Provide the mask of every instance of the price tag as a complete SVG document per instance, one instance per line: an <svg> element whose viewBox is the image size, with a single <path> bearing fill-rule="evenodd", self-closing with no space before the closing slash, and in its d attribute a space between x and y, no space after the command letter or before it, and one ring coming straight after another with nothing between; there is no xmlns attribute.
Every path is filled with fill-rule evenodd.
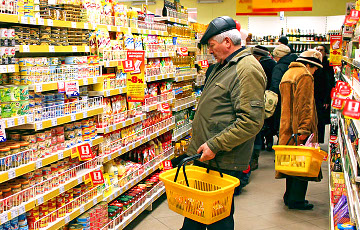
<svg viewBox="0 0 360 230"><path fill-rule="evenodd" d="M58 153L58 160L65 158L64 157L64 152L62 151Z"/></svg>
<svg viewBox="0 0 360 230"><path fill-rule="evenodd" d="M30 24L35 25L37 25L36 18L34 17L30 17Z"/></svg>
<svg viewBox="0 0 360 230"><path fill-rule="evenodd" d="M105 67L110 67L110 61L106 61L105 63Z"/></svg>
<svg viewBox="0 0 360 230"><path fill-rule="evenodd" d="M88 117L88 111L84 111L83 114L84 119L85 118Z"/></svg>
<svg viewBox="0 0 360 230"><path fill-rule="evenodd" d="M65 222L66 224L70 222L70 216L66 216L65 218Z"/></svg>
<svg viewBox="0 0 360 230"><path fill-rule="evenodd" d="M47 25L49 26L53 26L53 20L49 19L47 19Z"/></svg>
<svg viewBox="0 0 360 230"><path fill-rule="evenodd" d="M83 80L83 85L88 85L88 80L89 79L85 78Z"/></svg>
<svg viewBox="0 0 360 230"><path fill-rule="evenodd" d="M58 125L57 118L55 118L51 120L52 127L53 126L57 126Z"/></svg>
<svg viewBox="0 0 360 230"><path fill-rule="evenodd" d="M65 190L64 186L60 186L59 191L60 194L65 192Z"/></svg>
<svg viewBox="0 0 360 230"><path fill-rule="evenodd" d="M89 46L85 46L85 52L90 52L90 47Z"/></svg>
<svg viewBox="0 0 360 230"><path fill-rule="evenodd" d="M73 52L77 52L77 46L72 46L72 50Z"/></svg>
<svg viewBox="0 0 360 230"><path fill-rule="evenodd" d="M83 178L81 177L80 177L76 180L78 180L78 184L82 183L83 182Z"/></svg>
<svg viewBox="0 0 360 230"><path fill-rule="evenodd" d="M0 68L0 73L7 73L7 66L5 65L1 65Z"/></svg>
<svg viewBox="0 0 360 230"><path fill-rule="evenodd" d="M80 209L80 213L84 213L85 211L85 210L84 206L81 206Z"/></svg>
<svg viewBox="0 0 360 230"><path fill-rule="evenodd" d="M7 121L7 126L10 127L14 127L15 125L15 123L14 118L9 118Z"/></svg>
<svg viewBox="0 0 360 230"><path fill-rule="evenodd" d="M39 205L44 203L44 197L39 197L37 200L37 204Z"/></svg>
<svg viewBox="0 0 360 230"><path fill-rule="evenodd" d="M53 46L49 46L49 52L55 52L55 47Z"/></svg>
<svg viewBox="0 0 360 230"><path fill-rule="evenodd" d="M132 118L131 121L133 125L135 122L135 118Z"/></svg>
<svg viewBox="0 0 360 230"><path fill-rule="evenodd" d="M25 213L26 209L25 211L25 206L20 206L18 209L18 214L20 215L24 213Z"/></svg>
<svg viewBox="0 0 360 230"><path fill-rule="evenodd" d="M27 123L32 123L34 120L32 115L31 114L27 116Z"/></svg>
<svg viewBox="0 0 360 230"><path fill-rule="evenodd" d="M112 28L111 25L108 25L107 27L108 31L111 31Z"/></svg>
<svg viewBox="0 0 360 230"><path fill-rule="evenodd" d="M116 125L113 125L112 128L113 132L115 130L117 130L117 129Z"/></svg>
<svg viewBox="0 0 360 230"><path fill-rule="evenodd" d="M77 28L77 23L75 22L71 22L71 27L73 28Z"/></svg>
<svg viewBox="0 0 360 230"><path fill-rule="evenodd" d="M17 217L19 215L18 210L19 209L14 208L12 209L11 210L11 218Z"/></svg>
<svg viewBox="0 0 360 230"><path fill-rule="evenodd" d="M39 130L43 129L43 125L42 122L38 122L37 124L36 122L36 130Z"/></svg>
<svg viewBox="0 0 360 230"><path fill-rule="evenodd" d="M12 179L16 177L16 173L14 169L10 169L9 171L8 169L8 175L9 179Z"/></svg>
<svg viewBox="0 0 360 230"><path fill-rule="evenodd" d="M84 23L84 29L89 29L89 23Z"/></svg>
<svg viewBox="0 0 360 230"><path fill-rule="evenodd" d="M97 203L97 199L94 199L93 201L93 205L96 205Z"/></svg>
<svg viewBox="0 0 360 230"><path fill-rule="evenodd" d="M41 25L45 25L44 19L42 18L38 18L38 24Z"/></svg>
<svg viewBox="0 0 360 230"><path fill-rule="evenodd" d="M106 90L105 92L105 96L108 97L110 96L110 90Z"/></svg>
<svg viewBox="0 0 360 230"><path fill-rule="evenodd" d="M42 167L43 165L42 164L42 160L38 160L40 161L36 161L36 168L38 169Z"/></svg>
<svg viewBox="0 0 360 230"><path fill-rule="evenodd" d="M117 26L117 32L121 32L121 27L119 26Z"/></svg>
<svg viewBox="0 0 360 230"><path fill-rule="evenodd" d="M35 87L35 91L38 92L42 92L42 84L36 84Z"/></svg>
<svg viewBox="0 0 360 230"><path fill-rule="evenodd" d="M7 213L3 213L5 214L1 215L1 223L3 224L7 222L8 221L8 217Z"/></svg>
<svg viewBox="0 0 360 230"><path fill-rule="evenodd" d="M114 196L113 198L113 194L110 195L110 200L113 200Z"/></svg>
<svg viewBox="0 0 360 230"><path fill-rule="evenodd" d="M108 161L110 161L112 157L111 158L111 154L109 155L108 155L107 159L108 157Z"/></svg>
<svg viewBox="0 0 360 230"><path fill-rule="evenodd" d="M23 52L30 52L30 48L29 45L25 45L21 46L23 47Z"/></svg>
<svg viewBox="0 0 360 230"><path fill-rule="evenodd" d="M126 146L126 152L130 151L129 150L129 146Z"/></svg>
<svg viewBox="0 0 360 230"><path fill-rule="evenodd" d="M93 83L96 84L97 82L97 77L93 78Z"/></svg>
<svg viewBox="0 0 360 230"><path fill-rule="evenodd" d="M23 17L25 16L21 17L20 22L23 24L28 24L28 17Z"/></svg>
<svg viewBox="0 0 360 230"><path fill-rule="evenodd" d="M8 65L8 72L12 72L10 73L15 72L15 65Z"/></svg>
<svg viewBox="0 0 360 230"><path fill-rule="evenodd" d="M106 127L105 129L105 133L109 133L109 127Z"/></svg>
<svg viewBox="0 0 360 230"><path fill-rule="evenodd" d="M71 114L71 121L75 121L76 119L76 115L75 114Z"/></svg>
<svg viewBox="0 0 360 230"><path fill-rule="evenodd" d="M131 29L132 28L128 27L128 34L131 34Z"/></svg>

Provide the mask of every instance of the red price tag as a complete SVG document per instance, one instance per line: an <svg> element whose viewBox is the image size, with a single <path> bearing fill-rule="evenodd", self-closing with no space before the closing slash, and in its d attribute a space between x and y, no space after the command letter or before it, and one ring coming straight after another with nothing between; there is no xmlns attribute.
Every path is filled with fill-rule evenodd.
<svg viewBox="0 0 360 230"><path fill-rule="evenodd" d="M336 96L337 94L335 86L334 88L332 88L331 92L330 96L331 94L331 99L334 99Z"/></svg>
<svg viewBox="0 0 360 230"><path fill-rule="evenodd" d="M158 104L158 109L157 107L158 111L160 111L162 113L169 113L171 112L169 103L161 103L163 104Z"/></svg>
<svg viewBox="0 0 360 230"><path fill-rule="evenodd" d="M210 67L209 66L208 60L202 60L201 62L200 60L200 65L202 69Z"/></svg>
<svg viewBox="0 0 360 230"><path fill-rule="evenodd" d="M87 182L91 181L91 182L93 186L100 185L105 183L102 171L100 170L96 171L94 171L89 173L89 175L88 180L84 180Z"/></svg>
<svg viewBox="0 0 360 230"><path fill-rule="evenodd" d="M343 113L344 116L355 119L360 119L360 102L358 101L347 99L345 103L345 105L342 113Z"/></svg>
<svg viewBox="0 0 360 230"><path fill-rule="evenodd" d="M335 135L330 135L330 136L329 140L330 138L330 143L337 143L337 136Z"/></svg>
<svg viewBox="0 0 360 230"><path fill-rule="evenodd" d="M344 86L340 86L338 92L340 95L340 96L345 97L351 96L350 95L352 91L352 88L348 85L342 85Z"/></svg>
<svg viewBox="0 0 360 230"><path fill-rule="evenodd" d="M89 143L87 143L85 144L77 147L77 148L79 155L80 162L81 161L85 161L90 160L94 158L94 155L93 154Z"/></svg>
<svg viewBox="0 0 360 230"><path fill-rule="evenodd" d="M340 110L342 109L345 101L345 99L339 98L334 98L332 103L332 107L335 109Z"/></svg>
<svg viewBox="0 0 360 230"><path fill-rule="evenodd" d="M166 161L161 162L160 169L164 171L169 170L173 168L172 164L170 160L166 160Z"/></svg>
<svg viewBox="0 0 360 230"><path fill-rule="evenodd" d="M122 61L122 65L124 72L131 72L135 70L135 68L133 60L124 60L126 61Z"/></svg>

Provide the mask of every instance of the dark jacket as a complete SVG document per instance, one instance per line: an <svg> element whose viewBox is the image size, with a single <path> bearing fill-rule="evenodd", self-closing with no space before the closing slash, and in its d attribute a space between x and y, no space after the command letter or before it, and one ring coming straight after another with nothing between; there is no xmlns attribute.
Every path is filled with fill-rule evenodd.
<svg viewBox="0 0 360 230"><path fill-rule="evenodd" d="M272 77L272 73L274 66L275 68L276 62L269 56L265 56L260 59L260 63L264 70L267 77L267 84L266 89L268 90L270 88Z"/></svg>
<svg viewBox="0 0 360 230"><path fill-rule="evenodd" d="M266 76L259 62L252 55L248 49L242 51L236 55L227 63L221 68L219 63L215 65L206 82L197 109L192 125L193 135L187 153L189 155L195 155L199 147L206 142L211 150L215 153L221 169L242 171L248 168L249 163L253 148L255 136L259 132L263 125L265 113L264 108L264 93L266 85Z"/></svg>
<svg viewBox="0 0 360 230"><path fill-rule="evenodd" d="M279 98L277 106L273 116L274 120L274 132L278 132L280 125L281 105L281 98L279 88L279 86L283 76L288 69L290 63L296 61L296 60L298 56L292 53L290 53L279 60L273 70L271 84L269 90L270 90L278 94Z"/></svg>

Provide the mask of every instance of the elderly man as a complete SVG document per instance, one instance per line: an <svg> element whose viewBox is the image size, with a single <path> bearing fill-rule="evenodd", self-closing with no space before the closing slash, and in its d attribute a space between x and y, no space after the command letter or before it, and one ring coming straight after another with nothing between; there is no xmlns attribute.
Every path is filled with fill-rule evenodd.
<svg viewBox="0 0 360 230"><path fill-rule="evenodd" d="M238 177L237 174L248 168L249 163L253 148L255 137L262 127L264 120L264 93L266 85L266 76L260 64L251 54L250 50L241 47L241 37L240 33L236 28L236 24L233 19L227 16L223 16L214 19L209 25L204 35L201 40L201 44L208 44L210 53L214 55L218 63L214 67L207 80L193 121L193 137L188 149L188 155L193 155L199 153L203 153L199 161L195 161L196 165L206 167L210 160L216 158L222 171L225 173ZM234 220L233 218L234 208L232 207L230 216L215 223L207 226L189 219L185 218L182 229L185 230L209 229L213 230L218 229L224 229L229 230L234 229Z"/></svg>

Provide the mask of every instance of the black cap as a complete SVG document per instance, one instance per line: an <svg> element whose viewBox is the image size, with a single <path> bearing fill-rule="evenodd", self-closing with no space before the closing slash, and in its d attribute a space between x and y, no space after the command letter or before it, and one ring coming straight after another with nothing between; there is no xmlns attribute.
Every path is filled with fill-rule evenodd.
<svg viewBox="0 0 360 230"><path fill-rule="evenodd" d="M253 49L253 54L255 55L264 56L268 56L270 54L269 50L265 47L260 45L256 45Z"/></svg>
<svg viewBox="0 0 360 230"><path fill-rule="evenodd" d="M288 40L286 36L282 36L279 38L279 42L280 42L285 45L289 44L288 43Z"/></svg>
<svg viewBox="0 0 360 230"><path fill-rule="evenodd" d="M233 29L236 29L236 24L234 20L231 17L227 16L221 16L223 17L218 17L214 19L210 22L208 27L206 31L201 39L200 43L203 44L207 44L209 39L214 36Z"/></svg>

